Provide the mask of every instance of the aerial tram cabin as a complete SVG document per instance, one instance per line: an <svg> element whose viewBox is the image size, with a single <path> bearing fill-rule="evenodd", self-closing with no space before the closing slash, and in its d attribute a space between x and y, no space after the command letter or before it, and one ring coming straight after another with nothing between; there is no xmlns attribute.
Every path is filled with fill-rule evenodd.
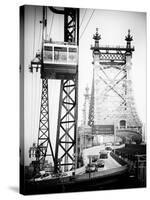
<svg viewBox="0 0 150 200"><path fill-rule="evenodd" d="M45 41L43 45L43 64L41 70L41 78L52 79L73 79L75 76L77 72L78 58L78 46L73 43L61 42L55 42Z"/></svg>

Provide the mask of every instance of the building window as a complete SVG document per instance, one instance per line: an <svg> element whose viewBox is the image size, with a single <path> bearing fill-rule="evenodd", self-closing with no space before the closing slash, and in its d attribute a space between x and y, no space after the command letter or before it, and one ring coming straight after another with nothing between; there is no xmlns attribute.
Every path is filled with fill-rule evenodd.
<svg viewBox="0 0 150 200"><path fill-rule="evenodd" d="M126 127L126 121L125 120L121 120L120 123L120 129L125 129Z"/></svg>

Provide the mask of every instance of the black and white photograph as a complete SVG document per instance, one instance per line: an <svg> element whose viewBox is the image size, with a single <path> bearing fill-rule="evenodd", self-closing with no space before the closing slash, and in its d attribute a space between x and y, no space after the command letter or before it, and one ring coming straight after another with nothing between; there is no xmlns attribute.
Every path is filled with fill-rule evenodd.
<svg viewBox="0 0 150 200"><path fill-rule="evenodd" d="M19 70L20 82L20 165L20 193L26 195L94 191L121 189L126 189L145 188L147 180L146 169L147 164L146 153L147 140L146 121L146 71L147 63L146 58L147 48L147 31L146 20L147 16L146 12L114 10L105 9L68 7L44 5L24 5L20 7L20 66Z"/></svg>

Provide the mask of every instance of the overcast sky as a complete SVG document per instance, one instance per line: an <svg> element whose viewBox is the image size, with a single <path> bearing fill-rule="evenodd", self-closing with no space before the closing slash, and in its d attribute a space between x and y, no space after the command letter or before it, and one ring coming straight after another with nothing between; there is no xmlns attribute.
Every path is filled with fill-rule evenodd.
<svg viewBox="0 0 150 200"><path fill-rule="evenodd" d="M87 27L83 34L82 33L94 9L80 9L80 23L83 21L79 31L81 37L79 43L79 124L82 119L82 111L84 100L83 94L87 85L91 88L93 66L92 65L92 51L90 50L90 46L93 42L92 37L95 32L96 28L99 28L99 32L101 36L100 44L105 45L127 45L124 39L127 34L128 29L131 29L131 34L134 40L132 43L135 47L135 52L133 52L132 67L132 72L133 88L138 112L141 120L145 123L146 121L146 14L137 12L114 11L104 10L95 10ZM28 150L34 141L37 142L39 121L40 102L41 90L41 84L40 73L33 72L33 74L29 72L28 67L36 52L39 48L41 43L41 26L39 22L42 18L42 11L41 7L31 7L26 10L25 25L25 162L29 164L28 154ZM49 80L49 87L50 131L52 142L54 147L56 135L57 117L59 94L59 89L60 81ZM51 11L48 11L48 23L47 34L55 41L63 41L64 36L63 31L64 27L62 15L53 15ZM52 17L53 21L52 30L51 28ZM86 15L83 19L84 14Z"/></svg>

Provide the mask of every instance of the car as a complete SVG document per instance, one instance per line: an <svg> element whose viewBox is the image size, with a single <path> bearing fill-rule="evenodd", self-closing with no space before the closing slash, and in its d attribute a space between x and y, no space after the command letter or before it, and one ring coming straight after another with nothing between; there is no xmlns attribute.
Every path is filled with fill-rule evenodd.
<svg viewBox="0 0 150 200"><path fill-rule="evenodd" d="M64 172L60 174L62 175L60 176L64 177L68 175L68 174Z"/></svg>
<svg viewBox="0 0 150 200"><path fill-rule="evenodd" d="M116 146L120 146L120 142L115 142L114 145Z"/></svg>
<svg viewBox="0 0 150 200"><path fill-rule="evenodd" d="M41 174L39 173L37 173L34 177L34 179L41 178Z"/></svg>
<svg viewBox="0 0 150 200"><path fill-rule="evenodd" d="M110 151L112 151L112 148L109 146L108 145L105 149L105 150Z"/></svg>
<svg viewBox="0 0 150 200"><path fill-rule="evenodd" d="M41 176L43 178L50 176L50 173L46 173Z"/></svg>
<svg viewBox="0 0 150 200"><path fill-rule="evenodd" d="M112 143L105 143L105 146L112 146Z"/></svg>
<svg viewBox="0 0 150 200"><path fill-rule="evenodd" d="M100 157L98 158L103 159L107 159L108 157L108 152L106 151L102 151L104 152L100 152Z"/></svg>
<svg viewBox="0 0 150 200"><path fill-rule="evenodd" d="M104 160L99 160L101 159L97 160L96 166L99 168L100 167L104 167L105 163Z"/></svg>
<svg viewBox="0 0 150 200"><path fill-rule="evenodd" d="M96 172L97 170L97 169L96 165L91 163L92 164L88 164L86 167L86 173L92 172Z"/></svg>
<svg viewBox="0 0 150 200"><path fill-rule="evenodd" d="M92 158L92 163L95 163L98 159L98 155L94 156Z"/></svg>

